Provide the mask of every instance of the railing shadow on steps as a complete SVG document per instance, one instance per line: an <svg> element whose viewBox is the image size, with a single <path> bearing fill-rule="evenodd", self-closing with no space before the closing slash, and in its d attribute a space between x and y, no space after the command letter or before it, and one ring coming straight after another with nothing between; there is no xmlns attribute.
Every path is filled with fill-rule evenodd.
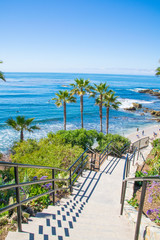
<svg viewBox="0 0 160 240"><path fill-rule="evenodd" d="M121 157L124 152L125 154L125 151L129 149L130 145L131 144L126 144L123 146L122 147L120 150L117 149L113 141L111 141L104 149L100 155L99 156L99 161L98 166L99 164L99 168L100 170L100 166L106 158L107 157L111 154L112 154L118 157Z"/></svg>
<svg viewBox="0 0 160 240"><path fill-rule="evenodd" d="M43 166L35 165L23 164L4 162L0 161L0 166L4 166L5 168L9 168L13 167L14 169L14 177L15 183L13 184L0 185L0 191L3 190L15 189L16 191L16 203L6 206L0 209L0 213L11 210L15 208L17 208L17 217L18 231L21 232L22 230L22 222L21 224L22 217L22 213L21 206L26 203L41 197L45 195L52 194L53 200L53 206L55 203L55 192L59 190L67 190L69 189L71 193L72 191L72 187L74 183L83 170L86 166L89 161L89 155L86 153L90 150L87 148L80 156L68 169L64 169L52 167ZM37 180L33 181L25 182L20 182L19 179L19 168L30 168L47 169L52 171L52 178L50 179ZM23 186L29 186L35 184L40 184L49 183L51 182L52 184L52 189L41 194L22 200L21 201L20 190ZM55 178L56 172L64 172L68 173L69 176L66 178ZM69 184L67 185L69 186L65 187L55 188L55 183L60 181L63 181Z"/></svg>
<svg viewBox="0 0 160 240"><path fill-rule="evenodd" d="M17 208L17 217L18 231L21 232L22 230L22 222L21 224L22 216L22 211L21 209L22 205L28 202L49 194L52 194L53 200L53 206L55 203L55 192L59 190L68 190L68 188L72 194L72 188L74 183L77 179L80 174L82 174L83 170L84 170L88 162L92 171L95 167L96 161L98 161L98 169L100 169L100 166L106 158L111 152L111 151L115 153L115 154L119 154L121 150L121 154L126 150L127 146L125 146L117 153L116 148L115 151L114 151L112 146L112 151L110 147L111 141L105 148L100 155L98 159L96 159L96 152L88 147L80 156L68 169L64 169L52 167L43 166L35 165L23 164L4 162L0 161L0 166L3 166L9 168L13 167L14 169L14 175L15 183L13 184L0 185L0 191L3 190L15 189L16 191L16 203L6 206L0 209L0 213ZM37 180L33 181L25 182L20 182L19 179L19 168L32 168L47 169L52 171L52 178L50 179ZM49 183L51 182L52 184L52 189L41 194L22 200L21 201L20 190L23 186L29 186L35 184ZM66 172L68 176L67 178L55 178L56 172ZM63 181L69 184L65 187L56 188L55 182ZM91 152L91 159L89 159L88 151L89 152Z"/></svg>
<svg viewBox="0 0 160 240"><path fill-rule="evenodd" d="M139 157L140 154L144 161L145 161L144 157L140 150L141 149L149 145L149 137L145 137L147 138L140 139L138 142L137 140L135 146L133 143L132 147L133 146L132 150L134 150L132 155L129 158L128 154L127 154L124 166L123 177L122 183L121 198L120 203L121 201L121 206L120 215L123 215L123 213L125 198L127 186L128 181L129 182L133 182L142 181L142 188L139 207L137 218L135 233L134 240L138 240L139 239L139 235L141 220L142 215L143 211L143 207L146 193L147 183L147 182L158 181L159 183L160 179L160 176L141 177L129 177L129 176L131 164L131 161L133 166L135 164L136 154L137 152L137 161ZM140 141L141 141L144 140L145 142L145 146L141 146Z"/></svg>

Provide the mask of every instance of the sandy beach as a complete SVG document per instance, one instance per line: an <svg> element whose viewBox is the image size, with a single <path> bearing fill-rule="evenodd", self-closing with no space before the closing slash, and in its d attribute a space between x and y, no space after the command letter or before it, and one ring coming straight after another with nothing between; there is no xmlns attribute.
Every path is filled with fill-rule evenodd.
<svg viewBox="0 0 160 240"><path fill-rule="evenodd" d="M155 124L157 125L154 125L146 127L142 128L144 127L141 128L137 131L135 131L129 134L127 134L124 136L130 139L132 143L142 138L146 137L150 137L151 140L153 140L157 138L160 138L160 124ZM143 133L144 130L144 135ZM154 135L155 132L155 137Z"/></svg>

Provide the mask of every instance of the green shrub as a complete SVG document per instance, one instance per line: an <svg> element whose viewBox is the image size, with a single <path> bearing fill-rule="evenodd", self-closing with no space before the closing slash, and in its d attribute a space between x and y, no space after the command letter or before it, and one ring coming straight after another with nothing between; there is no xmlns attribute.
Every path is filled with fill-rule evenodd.
<svg viewBox="0 0 160 240"><path fill-rule="evenodd" d="M102 133L100 133L97 139L99 146L97 148L98 151L102 152L107 145L112 141L112 143L110 145L111 154L114 155L116 151L116 153L120 158L121 154L119 154L123 148L126 144L130 145L130 141L128 139L117 134L113 135L114 134L109 134L105 135Z"/></svg>
<svg viewBox="0 0 160 240"><path fill-rule="evenodd" d="M20 142L14 145L13 150L14 154L11 155L12 161L16 163L26 164L37 165L55 167L66 169L82 154L83 150L83 149L77 146L72 147L71 144L62 144L61 138L59 142L56 141L57 137L53 134L52 136L51 134L45 139L43 139L38 142L35 140L30 140L30 139L26 141ZM30 181L35 175L39 178L42 176L46 176L51 177L51 170L44 169L38 168L39 169L33 168L19 168L20 178L21 182L22 181L26 171Z"/></svg>
<svg viewBox="0 0 160 240"><path fill-rule="evenodd" d="M1 213L0 214L0 218L4 216L8 216L8 211ZM0 203L0 209L6 207L7 205L3 203Z"/></svg>
<svg viewBox="0 0 160 240"><path fill-rule="evenodd" d="M152 145L154 147L155 147L159 146L160 148L160 139L155 139L157 140L153 140Z"/></svg>
<svg viewBox="0 0 160 240"><path fill-rule="evenodd" d="M137 201L137 199L135 199L135 194L131 199L127 201L129 204L135 208L137 208L139 205Z"/></svg>
<svg viewBox="0 0 160 240"><path fill-rule="evenodd" d="M137 177L144 177L146 175L144 173L140 171L136 171L135 176L135 177L139 178ZM134 183L138 186L142 186L143 181L142 183L142 181L137 181Z"/></svg>
<svg viewBox="0 0 160 240"><path fill-rule="evenodd" d="M0 182L0 186L2 183L6 183L13 180L14 178L14 176L13 171L12 173L10 168L5 170L0 170L0 176L1 174Z"/></svg>
<svg viewBox="0 0 160 240"><path fill-rule="evenodd" d="M70 143L72 147L76 145L77 145L84 149L84 151L87 147L91 147L94 143L95 139L97 139L98 135L99 135L97 131L95 130L88 130L88 131L85 129L78 129L74 130L71 130L67 131L61 130L56 133L56 135L60 135L63 140L64 138L65 143Z"/></svg>

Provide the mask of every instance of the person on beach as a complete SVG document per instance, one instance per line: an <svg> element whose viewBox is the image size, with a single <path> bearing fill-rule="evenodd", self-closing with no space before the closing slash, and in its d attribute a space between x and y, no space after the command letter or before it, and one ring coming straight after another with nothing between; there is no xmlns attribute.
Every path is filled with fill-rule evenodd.
<svg viewBox="0 0 160 240"><path fill-rule="evenodd" d="M144 136L144 129L142 132L142 136Z"/></svg>
<svg viewBox="0 0 160 240"><path fill-rule="evenodd" d="M137 128L137 133L139 130L139 128Z"/></svg>
<svg viewBox="0 0 160 240"><path fill-rule="evenodd" d="M157 137L157 133L153 132L153 137L156 138Z"/></svg>

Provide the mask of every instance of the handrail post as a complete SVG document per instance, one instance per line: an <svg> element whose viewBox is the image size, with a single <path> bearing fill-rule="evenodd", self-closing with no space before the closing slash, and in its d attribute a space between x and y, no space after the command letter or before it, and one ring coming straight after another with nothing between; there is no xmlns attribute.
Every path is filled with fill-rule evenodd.
<svg viewBox="0 0 160 240"><path fill-rule="evenodd" d="M72 193L72 178L71 174L72 176L71 170L71 168L69 172L70 172L69 185L70 183L70 193Z"/></svg>
<svg viewBox="0 0 160 240"><path fill-rule="evenodd" d="M128 165L129 165L128 169L128 173L130 173L130 169L131 161L132 160L128 159Z"/></svg>
<svg viewBox="0 0 160 240"><path fill-rule="evenodd" d="M53 199L53 205L55 205L55 171L56 170L52 169L52 180L54 179L54 181L52 181L52 187L52 188L54 191L52 195Z"/></svg>
<svg viewBox="0 0 160 240"><path fill-rule="evenodd" d="M122 204L122 200L124 189L124 182L122 182L121 195L120 204Z"/></svg>
<svg viewBox="0 0 160 240"><path fill-rule="evenodd" d="M120 215L124 214L123 213L124 205L126 190L127 186L127 181L124 181L124 183L122 187L122 193L121 204L121 208Z"/></svg>
<svg viewBox="0 0 160 240"><path fill-rule="evenodd" d="M82 153L81 162L81 168L82 170L83 162L83 155ZM84 171L81 171L81 175L82 177L82 172Z"/></svg>
<svg viewBox="0 0 160 240"><path fill-rule="evenodd" d="M137 156L137 161L138 161L140 149L140 141L142 140L139 140L139 143Z"/></svg>
<svg viewBox="0 0 160 240"><path fill-rule="evenodd" d="M133 161L132 160L132 165L133 167L135 162L135 158L136 152L137 150L135 148L134 152Z"/></svg>
<svg viewBox="0 0 160 240"><path fill-rule="evenodd" d="M100 170L100 165L101 155L100 153L99 157L98 170Z"/></svg>
<svg viewBox="0 0 160 240"><path fill-rule="evenodd" d="M90 170L94 169L93 168L93 164L92 166L93 162L93 151L91 154L91 161Z"/></svg>
<svg viewBox="0 0 160 240"><path fill-rule="evenodd" d="M18 231L21 232L22 232L22 226L21 221L22 217L21 206L18 206L17 209L17 217ZM18 171L18 166L14 167L15 180L15 184L19 185L19 180ZM20 190L19 188L21 187L17 186L19 187L16 187L16 199L17 203L21 204L20 203Z"/></svg>
<svg viewBox="0 0 160 240"><path fill-rule="evenodd" d="M135 235L134 240L138 240L139 233L141 220L143 208L145 196L147 184L147 181L143 181L142 190L140 202L138 214L137 219L137 221Z"/></svg>
<svg viewBox="0 0 160 240"><path fill-rule="evenodd" d="M93 170L95 170L96 166L96 152L94 155L94 166Z"/></svg>
<svg viewBox="0 0 160 240"><path fill-rule="evenodd" d="M127 157L126 168L125 177L128 177L128 155L127 153Z"/></svg>

